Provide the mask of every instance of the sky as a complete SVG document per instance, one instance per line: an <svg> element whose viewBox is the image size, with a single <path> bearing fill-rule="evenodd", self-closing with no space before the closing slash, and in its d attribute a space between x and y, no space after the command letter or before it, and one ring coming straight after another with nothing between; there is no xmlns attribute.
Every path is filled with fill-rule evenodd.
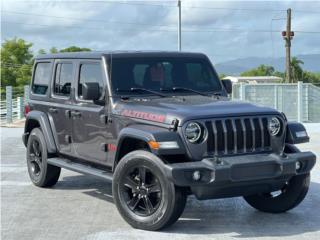
<svg viewBox="0 0 320 240"><path fill-rule="evenodd" d="M48 50L52 47L63 48L73 45L90 48L96 50L178 50L178 44L178 12L177 1L161 1L85 0L81 1L67 0L27 0L1 0L1 42L14 37L22 38L34 44L32 49L35 53L40 49ZM295 33L292 43L292 55L311 54L320 54L320 1L210 1L182 0L182 51L205 52L215 64L234 59L250 57L266 57L279 58L285 55L284 41L280 32L286 28L286 8L292 8L292 28Z"/></svg>

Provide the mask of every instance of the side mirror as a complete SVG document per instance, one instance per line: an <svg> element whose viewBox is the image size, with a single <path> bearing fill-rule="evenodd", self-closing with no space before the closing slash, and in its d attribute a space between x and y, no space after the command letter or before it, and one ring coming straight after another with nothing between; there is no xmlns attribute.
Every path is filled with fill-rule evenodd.
<svg viewBox="0 0 320 240"><path fill-rule="evenodd" d="M99 99L100 98L100 94L99 83L95 82L87 82L82 84L82 96L84 100L91 100L95 101Z"/></svg>
<svg viewBox="0 0 320 240"><path fill-rule="evenodd" d="M223 79L225 80L222 80L223 85L227 93L230 94L232 93L232 81L228 79Z"/></svg>

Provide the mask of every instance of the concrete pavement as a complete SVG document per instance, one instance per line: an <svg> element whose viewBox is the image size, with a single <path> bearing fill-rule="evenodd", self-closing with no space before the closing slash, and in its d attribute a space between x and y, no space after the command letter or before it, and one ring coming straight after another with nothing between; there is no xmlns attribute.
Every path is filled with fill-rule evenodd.
<svg viewBox="0 0 320 240"><path fill-rule="evenodd" d="M1 128L1 215L2 219L1 234L2 239L62 239L88 239L92 240L103 239L111 240L128 239L147 240L215 239L320 239L320 166L319 162L313 170L311 187L308 195L301 205L289 212L284 214L276 215L261 213L248 206L242 198L200 201L190 197L183 215L175 225L161 232L149 232L132 229L119 215L113 202L111 192L111 185L99 179L63 170L59 181L56 186L50 189L37 188L30 183L27 171L25 157L25 149L21 141L22 128ZM307 128L311 137L311 143L300 145L301 149L314 151L320 158L320 124L308 124Z"/></svg>

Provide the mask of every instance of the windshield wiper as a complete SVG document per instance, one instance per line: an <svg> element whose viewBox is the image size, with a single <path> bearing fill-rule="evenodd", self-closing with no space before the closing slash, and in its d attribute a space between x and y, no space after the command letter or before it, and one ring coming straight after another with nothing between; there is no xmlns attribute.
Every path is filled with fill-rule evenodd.
<svg viewBox="0 0 320 240"><path fill-rule="evenodd" d="M173 87L172 90L175 91L187 91L199 94L199 95L211 97L211 95L206 93L195 90L190 88L178 87Z"/></svg>
<svg viewBox="0 0 320 240"><path fill-rule="evenodd" d="M155 95L162 97L166 97L166 95L159 93L159 92L144 88L131 88L127 90L121 89L116 89L117 92L129 91L132 92L138 92L142 91L154 94Z"/></svg>

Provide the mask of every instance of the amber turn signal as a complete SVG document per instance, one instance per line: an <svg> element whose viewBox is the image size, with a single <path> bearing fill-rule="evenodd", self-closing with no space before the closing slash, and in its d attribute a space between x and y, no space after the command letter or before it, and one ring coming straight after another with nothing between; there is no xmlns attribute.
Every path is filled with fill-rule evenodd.
<svg viewBox="0 0 320 240"><path fill-rule="evenodd" d="M158 142L154 141L149 141L148 143L151 149L159 149L160 145Z"/></svg>

